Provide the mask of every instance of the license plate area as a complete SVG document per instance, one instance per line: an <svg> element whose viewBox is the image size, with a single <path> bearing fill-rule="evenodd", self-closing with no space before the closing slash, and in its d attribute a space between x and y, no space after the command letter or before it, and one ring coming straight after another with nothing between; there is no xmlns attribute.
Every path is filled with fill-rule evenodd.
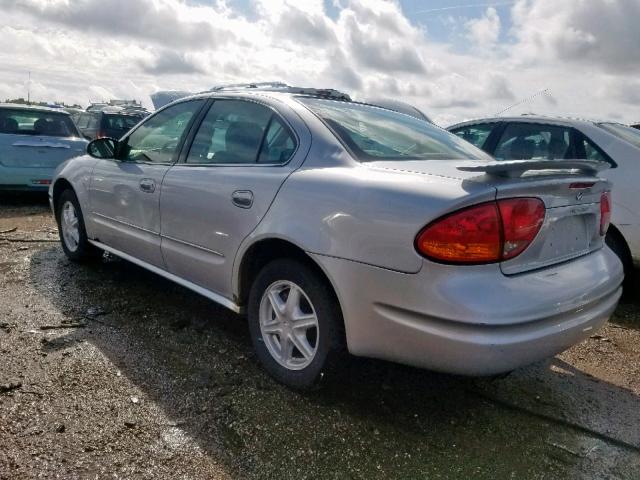
<svg viewBox="0 0 640 480"><path fill-rule="evenodd" d="M519 256L500 265L504 274L514 274L545 267L587 254L602 247L603 240L599 233L599 204L583 204L573 206L559 207L547 209L544 223L536 238L529 247Z"/></svg>

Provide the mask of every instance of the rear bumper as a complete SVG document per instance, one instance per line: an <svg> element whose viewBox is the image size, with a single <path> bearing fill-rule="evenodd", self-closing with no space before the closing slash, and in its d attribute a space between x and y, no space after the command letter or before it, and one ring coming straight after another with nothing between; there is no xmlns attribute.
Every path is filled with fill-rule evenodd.
<svg viewBox="0 0 640 480"><path fill-rule="evenodd" d="M34 182L46 180L51 181L55 172L55 168L43 168L45 167L30 168L8 167L0 165L0 190L11 191L37 191L46 192L50 184L38 184Z"/></svg>
<svg viewBox="0 0 640 480"><path fill-rule="evenodd" d="M529 273L511 276L504 276L497 265L461 267L438 265L426 261L418 274L403 274L344 260L314 255L335 286L343 309L349 351L355 355L379 358L444 372L478 376L502 373L554 355L581 341L602 326L613 312L621 295L622 267L616 256L606 248L567 263Z"/></svg>

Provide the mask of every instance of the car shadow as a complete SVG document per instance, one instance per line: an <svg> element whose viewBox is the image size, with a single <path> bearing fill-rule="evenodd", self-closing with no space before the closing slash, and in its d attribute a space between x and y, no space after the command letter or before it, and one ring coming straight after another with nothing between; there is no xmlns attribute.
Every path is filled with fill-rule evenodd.
<svg viewBox="0 0 640 480"><path fill-rule="evenodd" d="M556 358L516 372L504 379L472 379L434 373L379 361L353 358L345 363L338 377L318 391L307 393L293 392L273 382L256 363L244 319L183 288L127 262L109 257L95 264L79 265L69 262L56 247L36 252L31 258L30 281L65 318L89 325L51 338L42 348L49 355L58 355L80 340L96 346L120 372L142 390L170 419L210 457L238 478L495 478L562 478L603 473L621 475L640 467L639 398L632 391L595 379Z"/></svg>

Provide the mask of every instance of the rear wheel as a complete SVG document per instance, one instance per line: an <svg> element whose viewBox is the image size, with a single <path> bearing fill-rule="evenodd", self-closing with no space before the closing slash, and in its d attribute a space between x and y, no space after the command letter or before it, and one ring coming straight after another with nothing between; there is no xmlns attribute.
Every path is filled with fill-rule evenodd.
<svg viewBox="0 0 640 480"><path fill-rule="evenodd" d="M86 233L84 221L78 200L73 190L67 189L61 193L56 204L56 217L60 239L64 253L70 260L78 262L85 261L98 258L102 252L93 245L89 243Z"/></svg>
<svg viewBox="0 0 640 480"><path fill-rule="evenodd" d="M337 364L343 350L342 317L337 301L330 287L320 275L303 263L292 260L284 259L271 262L258 274L250 292L248 313L251 336L258 359L269 373L280 382L292 388L309 389L316 387Z"/></svg>

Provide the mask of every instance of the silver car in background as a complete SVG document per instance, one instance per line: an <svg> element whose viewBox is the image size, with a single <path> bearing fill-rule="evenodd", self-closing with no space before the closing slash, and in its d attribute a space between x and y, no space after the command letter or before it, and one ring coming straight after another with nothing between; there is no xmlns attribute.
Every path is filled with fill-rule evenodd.
<svg viewBox="0 0 640 480"><path fill-rule="evenodd" d="M325 89L316 95L260 91L224 91L183 98L154 113L120 140L98 139L89 144L88 155L71 160L57 173L49 194L65 254L74 261L89 260L107 251L198 292L236 312L246 312L257 357L271 375L293 388L310 388L341 365L345 353L385 359L444 372L472 375L496 375L556 354L595 332L611 315L620 297L623 274L620 261L603 243L610 214L610 184L596 176L601 164L585 161L558 163L552 172L541 162L498 162L458 137L426 122L382 108L335 98Z"/></svg>

